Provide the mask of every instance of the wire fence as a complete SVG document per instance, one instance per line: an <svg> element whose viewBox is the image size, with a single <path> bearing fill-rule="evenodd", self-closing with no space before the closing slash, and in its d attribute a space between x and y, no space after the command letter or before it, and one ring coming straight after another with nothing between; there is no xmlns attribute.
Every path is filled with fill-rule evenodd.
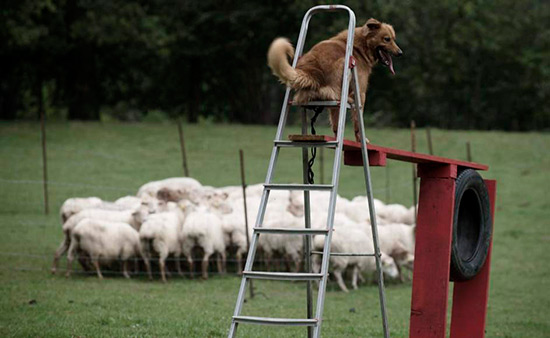
<svg viewBox="0 0 550 338"><path fill-rule="evenodd" d="M133 194L137 191L135 188L108 186L93 184L85 184L79 183L67 182L51 181L49 180L45 182L49 185L64 187L74 187L81 188L98 189L105 190L124 191L127 193ZM0 183L23 184L30 184L43 185L45 181L41 180L17 179L19 180L13 179L0 178Z"/></svg>
<svg viewBox="0 0 550 338"><path fill-rule="evenodd" d="M22 271L51 272L51 266L47 265L53 261L53 253L49 255L47 254L24 253L16 252L0 252L0 256L28 258L34 261L38 260L43 262L43 267L31 266L19 266L1 267L0 270L9 271ZM216 259L211 256L209 263L209 274L220 275L239 275L237 268L238 259L234 258L230 258L226 259L226 268L229 269L225 272L218 272L215 267ZM164 259L172 273L175 269L175 263L179 262L182 266L182 275L187 276L193 275L188 268L188 260L182 256L181 258L171 257ZM147 273L141 260L135 258L129 260L131 268L128 268L132 275L136 275L145 276ZM284 266L291 263L288 260L280 258L270 259L270 265L274 267ZM199 256L193 256L192 262L195 266L193 276L201 273L198 269L202 260ZM153 275L160 275L160 271L155 268L159 261L159 257L152 257L150 260ZM95 270L86 271L78 267L70 271L72 273L83 274L85 275L96 274ZM122 269L101 268L101 273L122 274ZM255 260L255 266L265 269L267 266L265 261L260 257ZM62 263L61 267L56 269L56 273L63 273L68 270L64 268ZM133 266L135 261L140 263L138 272ZM82 257L82 260L87 263L92 263L88 257ZM242 266L244 266L246 256L241 259ZM77 266L79 260L75 260L74 265ZM121 263L113 261L111 265Z"/></svg>

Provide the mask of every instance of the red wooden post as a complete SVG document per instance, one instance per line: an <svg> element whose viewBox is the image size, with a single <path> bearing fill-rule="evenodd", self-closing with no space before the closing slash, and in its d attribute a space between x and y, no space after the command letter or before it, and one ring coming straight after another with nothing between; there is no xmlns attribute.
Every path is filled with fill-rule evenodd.
<svg viewBox="0 0 550 338"><path fill-rule="evenodd" d="M464 337L473 338L483 338L485 334L485 327L488 297L489 287L489 279L492 244L491 239L487 258L483 267L478 274L471 280L460 282L455 282L453 293L453 302L451 322L451 331L450 336L453 338L460 338ZM491 217L494 227L494 216L496 193L496 180L485 180L488 190L491 206Z"/></svg>
<svg viewBox="0 0 550 338"><path fill-rule="evenodd" d="M418 172L421 177L418 215L417 220L415 254L410 324L410 338L442 337L445 335L451 248L455 187L456 165L434 166L419 164Z"/></svg>

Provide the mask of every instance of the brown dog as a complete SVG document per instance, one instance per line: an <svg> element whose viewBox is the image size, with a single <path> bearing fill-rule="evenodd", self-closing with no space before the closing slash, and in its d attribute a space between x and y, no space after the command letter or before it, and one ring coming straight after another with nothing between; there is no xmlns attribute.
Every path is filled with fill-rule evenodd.
<svg viewBox="0 0 550 338"><path fill-rule="evenodd" d="M311 50L300 58L294 70L289 62L287 57L294 58L294 48L286 38L278 38L273 41L268 51L268 65L283 84L287 85L295 91L294 102L301 104L316 100L327 100L336 101L340 99L347 35L347 29L334 37L316 44ZM360 86L362 107L364 107L368 81L373 66L379 61L386 66L395 75L391 55L400 56L404 54L395 42L395 31L391 25L383 23L371 18L361 27L355 28L353 50L353 55L356 60L356 65L358 73L358 81ZM338 109L332 107L330 117L333 131L336 135L338 124ZM359 129L357 111L353 110L352 115L356 138L359 142ZM354 89L350 87L350 102L353 102L352 95Z"/></svg>

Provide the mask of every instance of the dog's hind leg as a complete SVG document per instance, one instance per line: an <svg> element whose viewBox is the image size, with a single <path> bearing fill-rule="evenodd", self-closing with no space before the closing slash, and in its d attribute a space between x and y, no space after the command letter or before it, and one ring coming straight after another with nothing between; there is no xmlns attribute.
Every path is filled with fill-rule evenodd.
<svg viewBox="0 0 550 338"><path fill-rule="evenodd" d="M361 142L360 128L360 124L358 116L359 112L356 106L352 110L352 117L351 117L353 124L355 137L357 142ZM365 99L365 94L361 94L361 106L363 109L361 110L361 114L364 108ZM371 142L366 137L365 135L366 142L369 143Z"/></svg>
<svg viewBox="0 0 550 338"><path fill-rule="evenodd" d="M336 138L337 136L338 124L339 110L338 108L331 108L330 111L330 122L332 129L332 130L334 134Z"/></svg>

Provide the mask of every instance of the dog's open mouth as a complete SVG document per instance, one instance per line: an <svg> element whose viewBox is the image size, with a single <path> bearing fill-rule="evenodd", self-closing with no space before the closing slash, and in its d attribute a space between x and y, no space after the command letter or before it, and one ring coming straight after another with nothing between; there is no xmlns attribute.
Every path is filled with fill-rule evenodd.
<svg viewBox="0 0 550 338"><path fill-rule="evenodd" d="M376 49L376 55L379 61L384 65L388 67L393 75L395 75L395 71L394 71L392 59L390 53L387 52L384 48L380 47Z"/></svg>

